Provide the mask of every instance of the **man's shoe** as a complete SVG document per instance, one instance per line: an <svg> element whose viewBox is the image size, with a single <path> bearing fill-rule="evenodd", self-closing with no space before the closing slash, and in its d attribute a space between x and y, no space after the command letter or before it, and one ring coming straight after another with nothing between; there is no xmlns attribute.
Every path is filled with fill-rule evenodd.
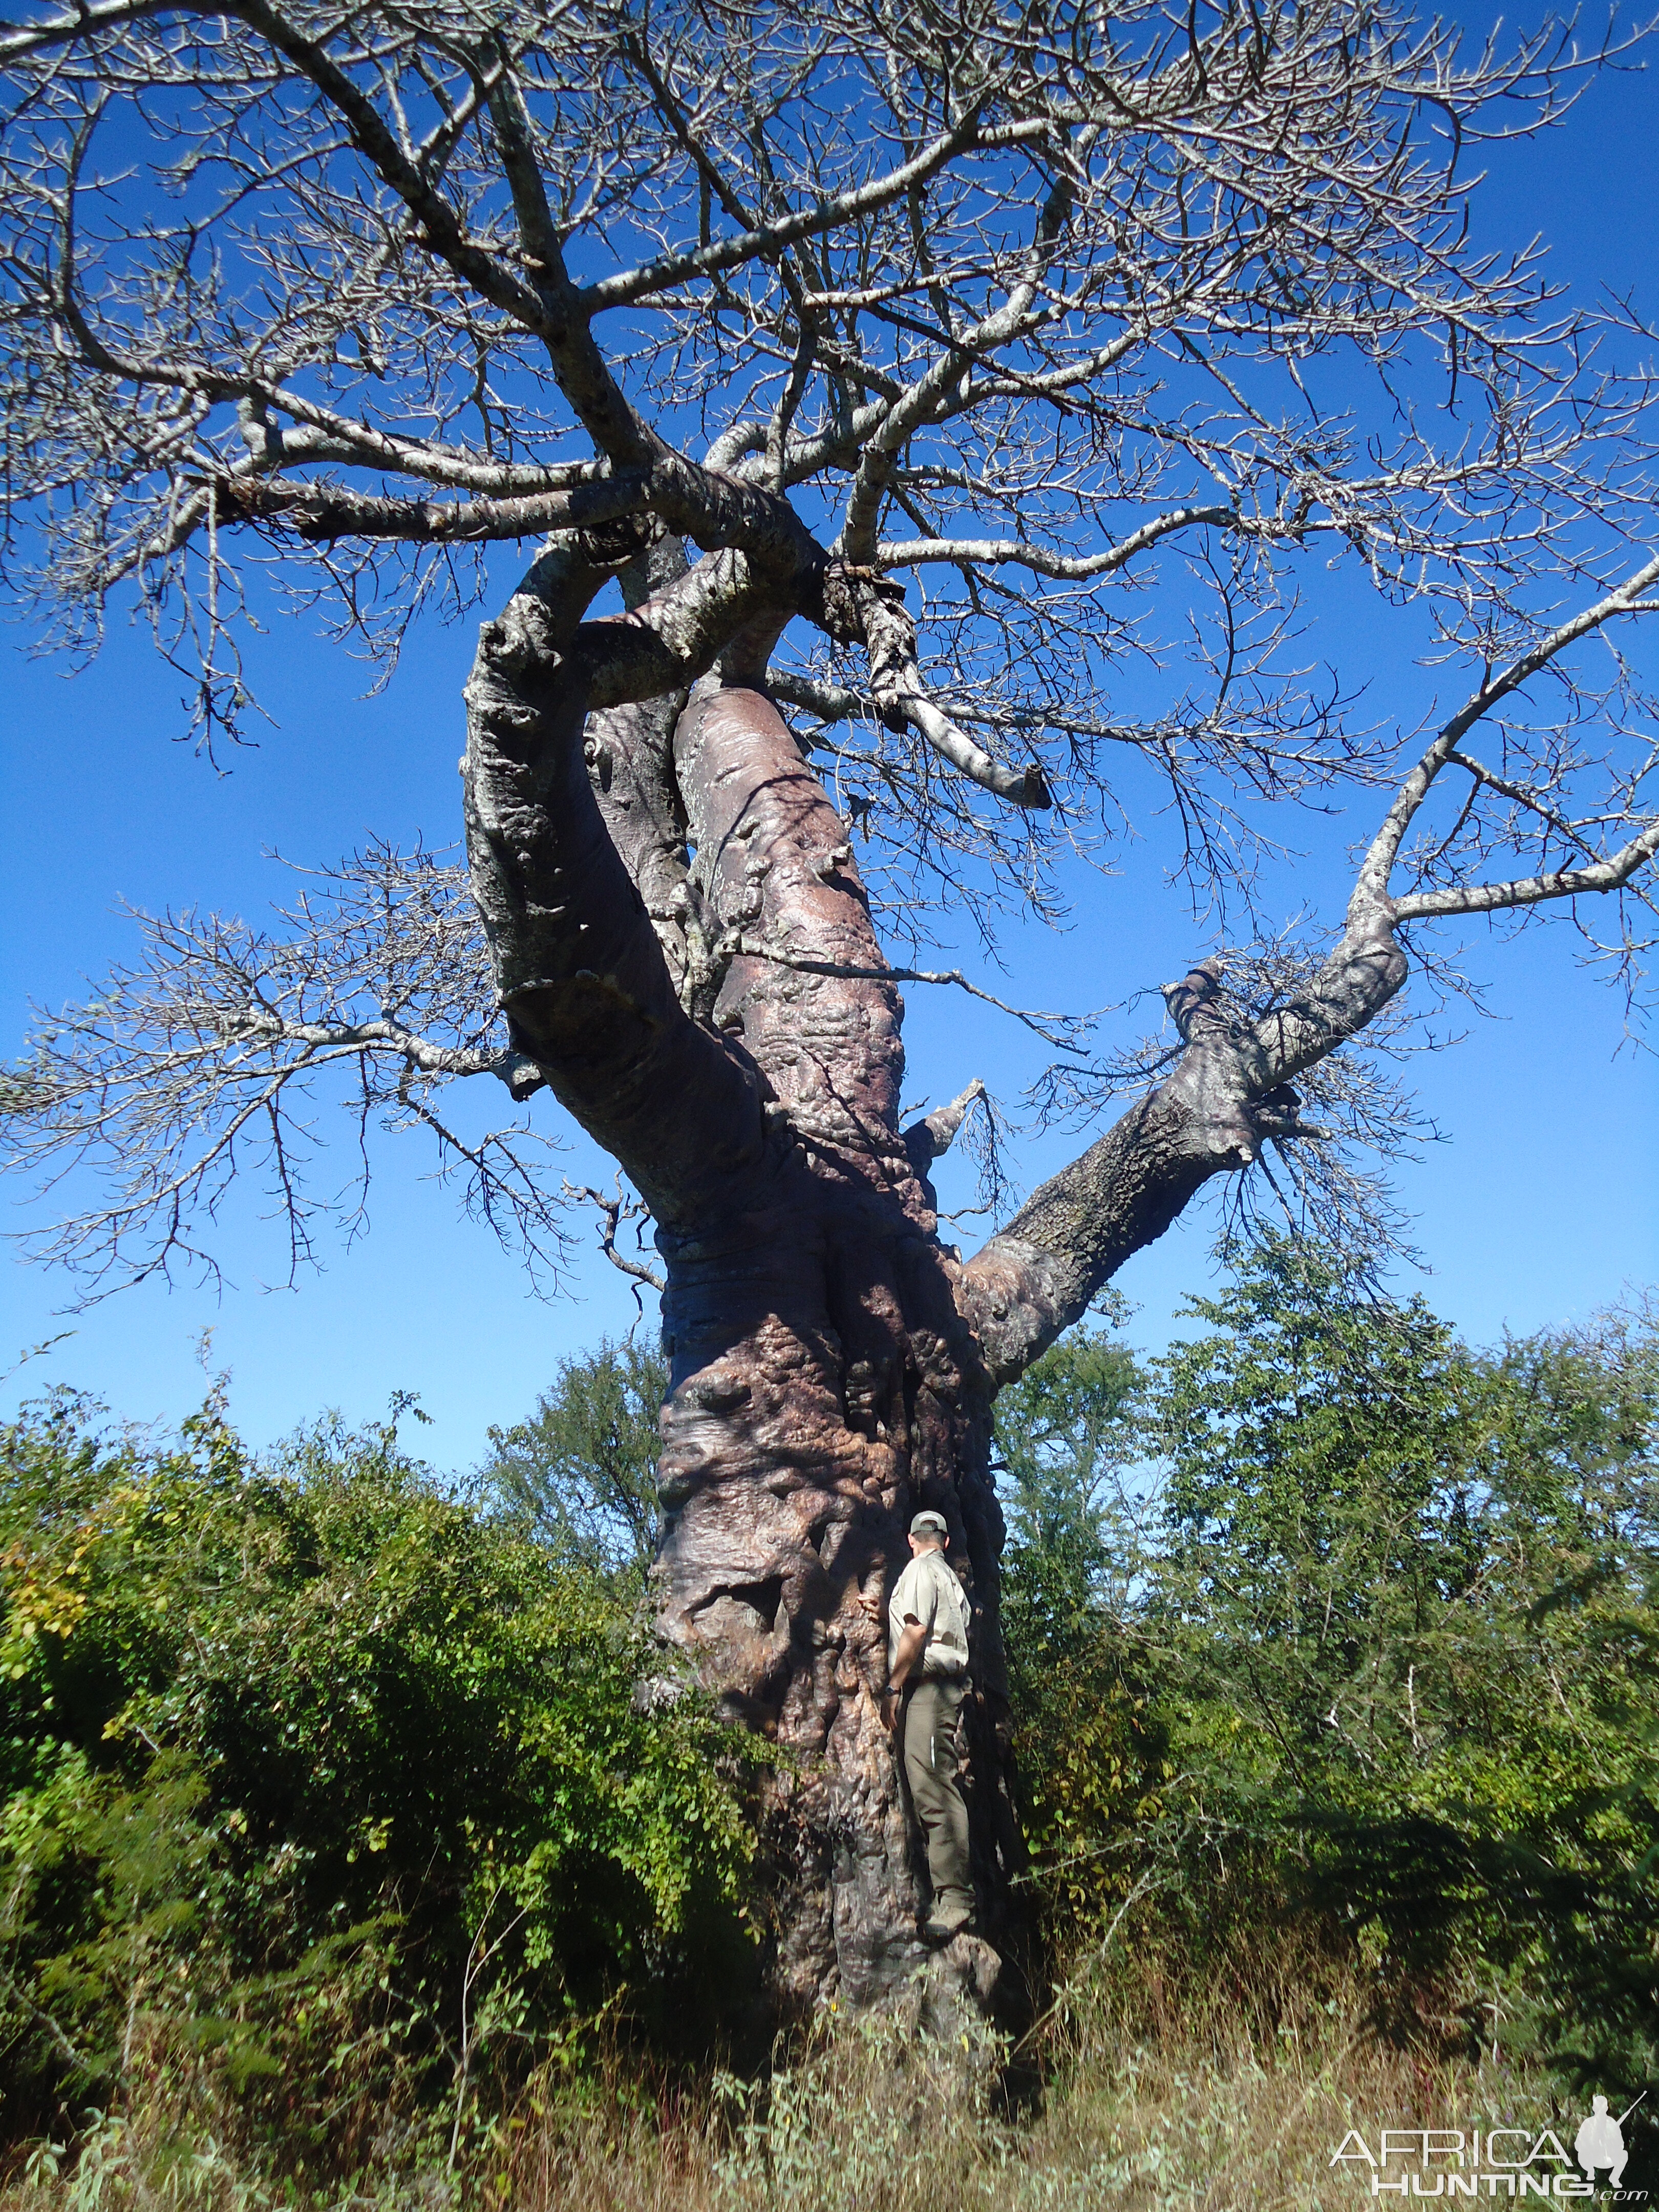
<svg viewBox="0 0 1659 2212"><path fill-rule="evenodd" d="M947 1943L960 1933L971 1932L974 1916L969 1909L959 1912L932 1915L925 1923L921 1930L924 1939L932 1943L941 1945Z"/></svg>

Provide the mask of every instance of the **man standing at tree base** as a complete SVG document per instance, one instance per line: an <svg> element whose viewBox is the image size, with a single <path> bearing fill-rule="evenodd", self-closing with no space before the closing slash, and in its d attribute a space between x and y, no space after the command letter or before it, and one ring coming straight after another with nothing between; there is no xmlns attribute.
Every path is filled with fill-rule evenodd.
<svg viewBox="0 0 1659 2212"><path fill-rule="evenodd" d="M926 1845L933 1899L923 1932L931 1941L945 1942L970 1925L975 1912L967 1812L957 1780L957 1724L967 1688L969 1607L963 1587L944 1557L949 1543L947 1523L937 1511L922 1511L911 1522L908 1540L913 1559L899 1577L888 1606L888 1685L883 1698L884 1723L900 1741L910 1798Z"/></svg>

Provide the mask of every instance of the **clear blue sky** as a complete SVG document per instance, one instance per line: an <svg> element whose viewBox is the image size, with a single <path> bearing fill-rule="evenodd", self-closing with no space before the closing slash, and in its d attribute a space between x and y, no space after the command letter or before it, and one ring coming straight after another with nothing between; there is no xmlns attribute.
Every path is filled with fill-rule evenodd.
<svg viewBox="0 0 1659 2212"><path fill-rule="evenodd" d="M0 635L6 841L0 974L8 1049L22 1036L26 998L61 1002L132 950L118 901L153 908L189 902L253 915L285 889L266 848L305 862L331 860L372 835L448 844L457 835L461 707L471 629L422 631L385 696L362 699L362 669L289 617L263 653L263 694L278 724L223 777L178 743L179 685L137 631L118 630L94 665L68 681L60 665L26 659L22 631ZM368 1234L293 1291L261 1288L283 1265L256 1192L227 1212L219 1247L231 1285L222 1294L144 1288L64 1318L68 1285L36 1267L4 1263L0 1367L58 1330L74 1334L3 1385L5 1402L58 1379L91 1389L132 1419L175 1419L200 1399L198 1339L212 1328L211 1364L231 1370L233 1414L260 1442L328 1406L368 1419L399 1388L416 1390L434 1421L420 1444L440 1466L465 1468L481 1455L487 1426L527 1411L561 1355L629 1326L635 1310L625 1285L596 1257L579 1269L576 1297L544 1304L528 1296L522 1272L427 1178L431 1157L410 1139L382 1149ZM1623 1042L1622 1008L1577 964L1570 935L1546 930L1507 945L1470 930L1468 964L1490 988L1489 1008L1454 1048L1416 1064L1413 1079L1445 1139L1397 1174L1431 1275L1399 1275L1477 1340L1583 1316L1659 1272L1659 1069ZM1569 125L1540 143L1498 154L1482 220L1495 241L1543 232L1576 289L1608 287L1659 319L1659 81L1650 70L1598 81ZM1092 1006L1167 980L1209 946L1159 882L1156 842L1128 848L1121 876L1085 884L1067 933L1027 930L1011 941L1006 989L1028 1005ZM979 1073L1012 1098L1042 1057L1027 1033L948 993L908 994L911 1095L939 1100ZM1330 617L1313 644L1347 676L1371 675L1376 710L1413 720L1431 696L1428 679L1405 665L1387 611L1354 600ZM1119 1279L1139 1309L1131 1336L1156 1346L1183 1296L1212 1279L1212 1213L1200 1206ZM1289 870L1275 893L1287 915L1305 903L1330 921L1340 908L1340 836L1309 825L1326 850ZM1018 1148L1013 1162L1028 1188L1083 1140L1051 1138ZM568 1173L599 1181L605 1164L572 1130ZM959 1168L954 1203L971 1202Z"/></svg>

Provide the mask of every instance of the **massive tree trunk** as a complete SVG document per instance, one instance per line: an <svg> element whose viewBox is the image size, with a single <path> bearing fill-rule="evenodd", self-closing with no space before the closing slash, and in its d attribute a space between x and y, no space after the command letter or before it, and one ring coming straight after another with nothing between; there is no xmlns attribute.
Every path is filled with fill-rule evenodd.
<svg viewBox="0 0 1659 2212"><path fill-rule="evenodd" d="M1011 1948L1006 1902L1019 1851L1009 1796L1007 1700L999 1630L997 1576L1003 1528L988 1468L990 1392L973 1337L957 1308L927 1188L878 1121L865 1153L805 1138L769 1162L759 1187L721 1219L664 1230L674 1389L664 1416L660 1585L664 1625L734 1713L777 1742L786 1755L772 1786L767 1841L778 1911L775 1993L787 2008L836 1993L858 2004L877 1996L918 1963L926 1889L878 1698L885 1673L884 1601L902 1563L908 1517L925 1504L944 1512L973 1606L973 1674L965 1776L983 1934L1002 1953Z"/></svg>
<svg viewBox="0 0 1659 2212"><path fill-rule="evenodd" d="M1405 972L1385 926L1357 914L1340 952L1268 1037L1232 1021L1212 971L1201 969L1167 994L1188 1047L1174 1073L968 1263L940 1241L928 1166L954 1133L962 1105L900 1128L902 1000L886 969L845 828L757 677L779 622L759 618L690 693L592 712L593 665L615 653L614 625L582 619L607 568L588 542L574 538L541 559L501 618L485 628L468 696L467 813L472 872L515 1044L570 1110L620 1161L651 1207L668 1272L664 1324L673 1364L659 1475L665 1530L657 1574L662 1628L728 1709L779 1747L766 1813L775 1927L771 1997L784 2015L829 1998L871 2003L919 1966L926 1876L877 1698L884 1678L884 1610L915 1510L941 1510L974 1610L965 1771L981 1936L955 1942L953 1972L987 1999L997 1974L1017 2004L1020 1950L1010 1887L1019 1863L997 1585L1003 1528L988 1462L994 1395L1076 1317L1127 1255L1162 1232L1207 1176L1245 1163L1266 1132L1294 1126L1286 1078L1369 1017ZM672 557L633 563L629 597L686 591Z"/></svg>
<svg viewBox="0 0 1659 2212"><path fill-rule="evenodd" d="M1007 1888L1019 1851L1009 1796L1007 1709L996 1592L1002 1525L988 1472L990 1386L942 1246L926 1169L939 1129L900 1133L901 1002L883 967L846 833L769 701L731 683L703 688L682 717L674 744L706 897L768 954L734 953L712 1009L714 1027L757 1067L766 1097L763 1142L753 1166L713 1209L663 1219L659 1239L669 1268L664 1323L673 1367L660 1480L665 1526L659 1571L664 1625L736 1713L786 1751L772 1793L769 1841L779 1905L775 1990L785 2005L805 2005L833 1990L864 2002L906 1974L921 1957L916 1854L878 1698L885 1676L884 1598L904 1559L907 1521L923 1504L944 1512L974 1607L974 1653L966 1783L985 1935L1006 1950ZM803 973L790 955L863 974Z"/></svg>

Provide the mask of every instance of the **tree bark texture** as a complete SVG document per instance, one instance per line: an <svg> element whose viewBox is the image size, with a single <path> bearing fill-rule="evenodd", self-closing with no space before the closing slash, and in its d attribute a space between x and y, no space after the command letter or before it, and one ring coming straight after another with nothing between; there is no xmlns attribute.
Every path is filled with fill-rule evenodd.
<svg viewBox="0 0 1659 2212"><path fill-rule="evenodd" d="M829 2000L872 2004L919 1969L927 1877L893 1744L881 1726L886 1605L917 1510L940 1510L972 1605L972 1680L963 1747L981 1934L952 1943L948 1970L981 2002L1001 1971L1004 1999L1017 2008L1022 1948L1012 1900L1019 1863L997 1577L1004 1529L988 1464L994 1395L1075 1319L1124 1258L1162 1232L1208 1176L1246 1163L1264 1133L1294 1121L1288 1076L1370 1017L1405 974L1385 925L1361 915L1318 983L1269 1037L1241 1028L1208 968L1166 993L1187 1047L1173 1073L967 1264L941 1241L928 1169L960 1114L900 1127L902 1000L884 964L847 831L758 678L779 623L759 617L684 698L592 707L587 605L607 571L574 540L540 561L501 617L485 627L471 685L465 801L473 876L514 1042L572 1113L617 1158L652 1208L667 1271L664 1328L673 1368L659 1476L665 1527L656 1577L660 1627L732 1714L777 1746L764 1824L774 1916L771 2001L783 2017Z"/></svg>

